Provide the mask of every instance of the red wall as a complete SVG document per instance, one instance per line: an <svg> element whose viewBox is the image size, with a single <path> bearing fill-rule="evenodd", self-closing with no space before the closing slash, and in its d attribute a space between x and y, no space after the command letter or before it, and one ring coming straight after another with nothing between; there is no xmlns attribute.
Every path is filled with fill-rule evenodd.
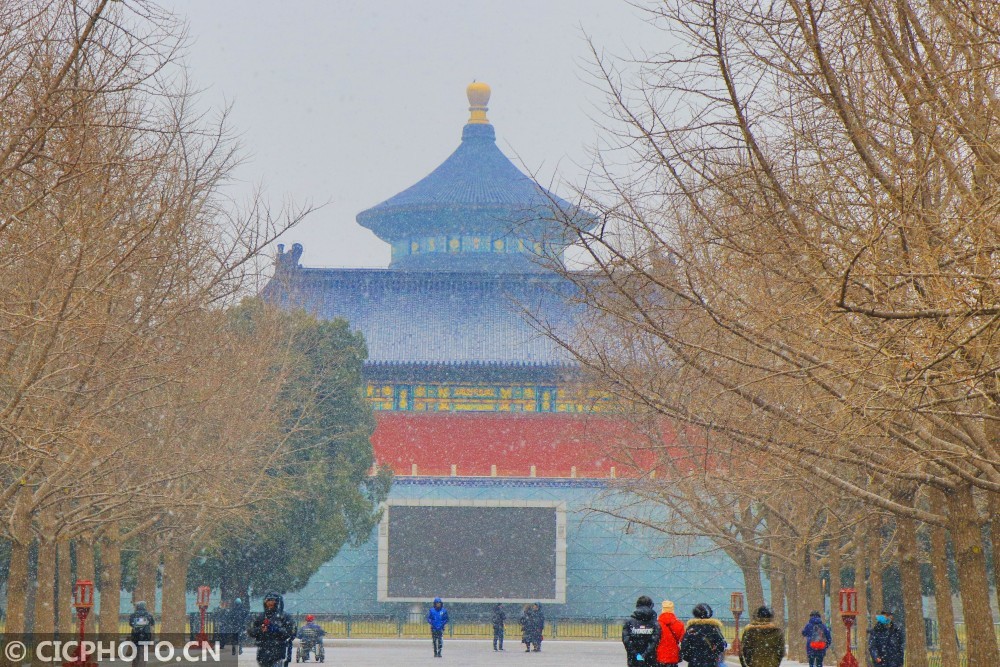
<svg viewBox="0 0 1000 667"><path fill-rule="evenodd" d="M378 412L377 427L372 439L377 463L390 466L397 475L411 475L412 464L417 464L417 475L450 475L453 463L459 476L490 476L492 464L497 466L497 476L528 476L534 464L537 477L569 477L572 465L577 467L577 477L607 478L613 465L618 476L628 476L630 467L637 463L647 468L654 459L646 446L631 448L627 445L630 426L623 420L610 417L551 414L541 415L523 415L488 413L464 414L412 414L392 412Z"/></svg>

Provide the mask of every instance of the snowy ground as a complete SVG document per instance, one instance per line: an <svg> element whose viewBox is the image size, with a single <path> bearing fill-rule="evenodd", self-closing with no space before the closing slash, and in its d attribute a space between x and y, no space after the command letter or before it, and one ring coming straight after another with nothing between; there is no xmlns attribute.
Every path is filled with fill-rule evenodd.
<svg viewBox="0 0 1000 667"><path fill-rule="evenodd" d="M543 643L543 650L539 653L525 653L520 643L508 642L503 653L493 652L491 640L445 640L442 659L433 658L430 638L426 640L328 640L326 644L326 657L324 666L339 667L343 666L366 667L370 665L382 667L433 667L445 665L523 667L558 667L625 666L624 652L620 643L599 641L548 641ZM247 649L241 657L239 667L256 667L254 649ZM784 661L782 667L803 667L800 663Z"/></svg>

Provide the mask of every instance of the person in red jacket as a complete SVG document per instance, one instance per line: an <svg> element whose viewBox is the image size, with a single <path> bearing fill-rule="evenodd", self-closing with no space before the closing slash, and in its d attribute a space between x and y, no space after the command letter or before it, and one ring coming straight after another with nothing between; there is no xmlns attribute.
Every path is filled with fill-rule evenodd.
<svg viewBox="0 0 1000 667"><path fill-rule="evenodd" d="M674 602L665 599L662 604L662 612L658 619L661 629L661 636L657 651L657 662L660 667L677 667L680 660L680 652L679 647L685 631L685 624L677 618L674 612Z"/></svg>

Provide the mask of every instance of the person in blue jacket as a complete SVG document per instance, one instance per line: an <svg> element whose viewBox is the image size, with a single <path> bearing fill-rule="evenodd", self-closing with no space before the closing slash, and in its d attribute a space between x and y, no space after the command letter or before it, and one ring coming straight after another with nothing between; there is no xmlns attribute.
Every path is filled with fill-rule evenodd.
<svg viewBox="0 0 1000 667"><path fill-rule="evenodd" d="M444 606L441 597L435 597L432 607L428 611L426 618L431 630L432 641L434 650L434 657L442 657L443 637L443 632L449 620L448 611Z"/></svg>
<svg viewBox="0 0 1000 667"><path fill-rule="evenodd" d="M806 640L806 652L810 667L823 666L826 652L830 649L832 641L831 631L823 621L820 611L813 611L801 634Z"/></svg>

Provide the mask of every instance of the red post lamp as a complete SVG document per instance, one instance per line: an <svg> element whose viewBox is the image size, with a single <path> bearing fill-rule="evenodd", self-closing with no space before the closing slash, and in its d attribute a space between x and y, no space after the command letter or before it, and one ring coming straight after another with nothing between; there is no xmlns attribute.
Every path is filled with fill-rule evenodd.
<svg viewBox="0 0 1000 667"><path fill-rule="evenodd" d="M839 596L840 614L846 629L846 652L840 663L840 667L858 667L859 663L852 653L851 630L855 624L858 613L858 594L856 589L850 588L840 589Z"/></svg>
<svg viewBox="0 0 1000 667"><path fill-rule="evenodd" d="M76 659L63 663L64 667L98 667L96 662L88 662L84 644L86 625L86 620L94 604L94 583L89 580L77 580L73 589L73 605L76 610L79 621L79 642L76 652Z"/></svg>
<svg viewBox="0 0 1000 667"><path fill-rule="evenodd" d="M740 629L739 620L744 610L744 596L742 592L736 591L731 594L730 603L730 608L735 620L735 637L728 652L731 655L739 655L741 650L740 641Z"/></svg>
<svg viewBox="0 0 1000 667"><path fill-rule="evenodd" d="M208 644L206 629L206 613L210 603L211 589L209 586L200 586L197 588L196 601L197 605L200 611L200 630L197 636L196 644L203 646Z"/></svg>

